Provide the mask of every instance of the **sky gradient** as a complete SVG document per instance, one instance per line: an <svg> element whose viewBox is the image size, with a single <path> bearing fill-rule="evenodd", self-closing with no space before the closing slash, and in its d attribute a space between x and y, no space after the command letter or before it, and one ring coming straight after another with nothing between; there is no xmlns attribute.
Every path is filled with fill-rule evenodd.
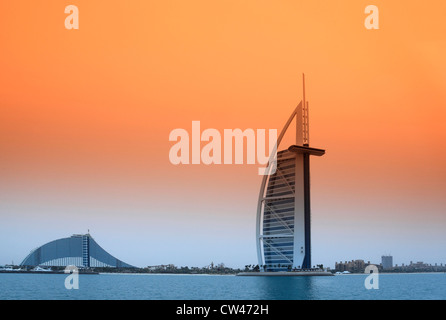
<svg viewBox="0 0 446 320"><path fill-rule="evenodd" d="M325 157L311 159L313 262L333 267L335 261L357 259L379 263L381 255L391 253L398 264L414 261L446 263L446 39L445 2L438 0L422 4L373 1L380 13L380 30L367 30L364 25L366 1L128 1L49 1L41 2L17 0L0 3L0 264L19 263L34 248L55 239L89 231L104 249L127 263L139 266L173 263L179 266L203 266L212 262L237 267L257 263L255 243L255 218L261 179L257 174L258 165L172 165L169 160L169 133L178 127L191 131L191 121L200 120L202 129L281 128L302 96L302 72L306 74L306 94L310 104L310 145L327 149ZM71 4L79 7L79 30L66 30L64 7Z"/></svg>

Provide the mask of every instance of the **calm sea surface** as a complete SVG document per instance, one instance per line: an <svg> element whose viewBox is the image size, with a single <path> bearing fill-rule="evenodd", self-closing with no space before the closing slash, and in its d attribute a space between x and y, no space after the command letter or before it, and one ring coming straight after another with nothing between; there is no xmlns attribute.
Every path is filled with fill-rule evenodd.
<svg viewBox="0 0 446 320"><path fill-rule="evenodd" d="M213 299L218 300L284 300L321 299L326 300L351 299L396 299L400 300L419 299L446 299L446 274L379 274L379 289L367 290L364 285L367 275L358 274L354 275L339 275L332 277L253 277L198 275L108 274L90 275L79 275L79 289L66 290L65 285L65 278L69 275L59 274L0 274L0 299L40 299L47 300L51 299L122 300L126 299L179 300Z"/></svg>

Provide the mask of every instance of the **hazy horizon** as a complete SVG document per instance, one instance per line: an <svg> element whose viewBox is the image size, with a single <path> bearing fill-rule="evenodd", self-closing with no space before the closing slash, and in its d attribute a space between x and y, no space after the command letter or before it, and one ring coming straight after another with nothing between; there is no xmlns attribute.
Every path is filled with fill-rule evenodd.
<svg viewBox="0 0 446 320"><path fill-rule="evenodd" d="M169 160L169 132L180 127L190 132L192 121L201 121L201 129L280 129L302 97L302 73L306 74L306 95L310 109L310 146L327 150L325 156L311 159L312 263L333 267L335 262L356 259L380 263L382 254L393 254L395 265L415 261L446 264L446 76L445 1L432 1L427 5L393 3L381 0L374 1L380 12L380 30L367 30L364 26L364 1L284 1L279 4L266 1L115 2L104 4L80 0L72 3L79 6L80 30L65 30L63 4L54 1L47 4L19 1L0 3L0 39L3 45L0 54L0 264L20 263L32 249L56 239L89 231L99 244L118 259L139 267L170 263L180 266L204 266L214 262L237 268L256 263L255 229L258 194L261 180L257 165L173 165Z"/></svg>

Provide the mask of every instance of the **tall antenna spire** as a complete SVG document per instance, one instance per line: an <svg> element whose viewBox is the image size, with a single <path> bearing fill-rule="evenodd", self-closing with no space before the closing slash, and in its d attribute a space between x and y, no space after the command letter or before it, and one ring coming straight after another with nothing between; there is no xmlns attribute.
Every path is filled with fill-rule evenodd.
<svg viewBox="0 0 446 320"><path fill-rule="evenodd" d="M296 124L296 145L305 146L309 146L309 127L308 106L308 102L306 101L305 86L305 75L302 73L303 93L302 100L296 108L295 110Z"/></svg>
<svg viewBox="0 0 446 320"><path fill-rule="evenodd" d="M303 82L303 101L302 99L303 104L303 108L305 108L306 104L305 93L305 76L303 72L302 76Z"/></svg>
<svg viewBox="0 0 446 320"><path fill-rule="evenodd" d="M308 102L306 101L305 90L305 76L303 73L303 89L302 110L302 120L303 140L303 145L305 146L309 146L309 121Z"/></svg>

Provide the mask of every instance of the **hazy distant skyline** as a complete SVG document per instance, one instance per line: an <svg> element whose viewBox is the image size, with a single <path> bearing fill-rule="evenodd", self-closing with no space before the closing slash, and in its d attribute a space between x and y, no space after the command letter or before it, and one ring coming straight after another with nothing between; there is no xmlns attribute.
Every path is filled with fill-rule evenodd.
<svg viewBox="0 0 446 320"><path fill-rule="evenodd" d="M383 254L393 254L395 264L423 261L427 263L446 263L446 87L446 23L443 16L446 9L444 1L431 1L428 5L400 4L379 0L374 3L380 10L380 30L364 29L364 1L284 1L279 4L265 1L114 2L108 5L78 0L80 29L65 30L63 5L17 1L0 3L0 39L2 43L0 62L0 264L19 263L34 248L55 239L89 231L99 244L113 256L138 267L161 264L200 266L222 262L234 268L256 263L255 221L261 178L257 173L258 165L172 165L169 160L169 132L177 127L191 130L191 121L199 120L203 129L281 128L301 98L301 74L305 72L307 98L310 104L310 145L326 149L324 157L311 160L312 229L312 262L333 267L336 261L358 259L379 263Z"/></svg>

